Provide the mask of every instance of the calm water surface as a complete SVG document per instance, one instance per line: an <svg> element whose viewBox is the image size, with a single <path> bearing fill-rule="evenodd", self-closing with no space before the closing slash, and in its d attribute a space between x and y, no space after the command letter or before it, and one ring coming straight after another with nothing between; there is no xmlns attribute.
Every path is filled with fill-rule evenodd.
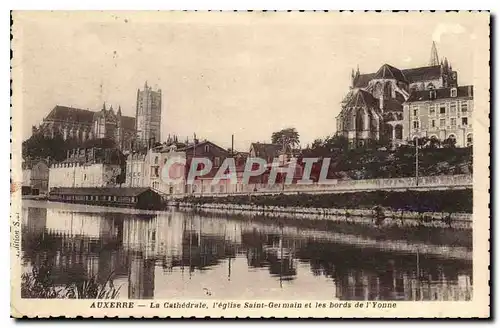
<svg viewBox="0 0 500 328"><path fill-rule="evenodd" d="M251 220L240 220L227 216L208 216L176 211L158 213L33 201L24 201L22 234L23 266L26 273L43 265L50 267L50 284L60 286L94 277L105 282L109 277L120 289L118 299L266 299L397 300L469 300L472 296L472 265L471 261L438 259L420 254L397 253L367 248L361 244L343 243L327 237L335 232L316 231Z"/></svg>

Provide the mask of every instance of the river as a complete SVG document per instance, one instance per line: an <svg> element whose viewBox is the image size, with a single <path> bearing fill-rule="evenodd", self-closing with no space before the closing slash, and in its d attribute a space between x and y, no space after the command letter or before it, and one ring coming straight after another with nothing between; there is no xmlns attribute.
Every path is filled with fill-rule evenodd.
<svg viewBox="0 0 500 328"><path fill-rule="evenodd" d="M41 267L48 268L45 285L64 286L94 277L99 282L110 280L117 289L119 299L191 299L264 300L470 300L472 296L472 261L465 256L449 256L445 254L462 254L468 250L449 248L439 256L418 243L365 238L345 233L332 227L325 229L308 228L253 218L237 218L222 214L210 215L172 210L164 212L154 212L24 200L22 222L22 239L23 271L28 274Z"/></svg>

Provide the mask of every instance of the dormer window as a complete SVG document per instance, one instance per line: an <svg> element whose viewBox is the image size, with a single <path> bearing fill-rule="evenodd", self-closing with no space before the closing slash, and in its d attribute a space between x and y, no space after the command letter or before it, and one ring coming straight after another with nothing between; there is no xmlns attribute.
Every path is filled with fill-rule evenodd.
<svg viewBox="0 0 500 328"><path fill-rule="evenodd" d="M429 92L429 96L431 100L437 99L436 98L436 91L434 90L430 90Z"/></svg>
<svg viewBox="0 0 500 328"><path fill-rule="evenodd" d="M450 96L453 97L457 97L457 88L451 88L450 92Z"/></svg>

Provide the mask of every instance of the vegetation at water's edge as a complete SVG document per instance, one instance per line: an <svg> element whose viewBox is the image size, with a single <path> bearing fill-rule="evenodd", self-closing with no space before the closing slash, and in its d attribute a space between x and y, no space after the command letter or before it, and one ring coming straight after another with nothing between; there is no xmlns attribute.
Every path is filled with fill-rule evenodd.
<svg viewBox="0 0 500 328"><path fill-rule="evenodd" d="M21 285L21 298L28 298L53 299L57 298L78 299L114 299L118 297L120 289L115 287L110 277L103 282L99 282L95 276L88 279L61 286L55 286L51 278L51 270L50 266L44 265L33 267L31 272L22 274Z"/></svg>
<svg viewBox="0 0 500 328"><path fill-rule="evenodd" d="M221 197L186 197L179 201L200 205L214 203L225 204L239 204L244 205L267 206L320 208L372 209L376 205L395 210L423 212L441 212L454 213L459 212L472 213L472 189L465 189L463 190L444 190L422 191L385 191L359 192L335 194L305 194L287 195L283 194L275 195L244 195Z"/></svg>

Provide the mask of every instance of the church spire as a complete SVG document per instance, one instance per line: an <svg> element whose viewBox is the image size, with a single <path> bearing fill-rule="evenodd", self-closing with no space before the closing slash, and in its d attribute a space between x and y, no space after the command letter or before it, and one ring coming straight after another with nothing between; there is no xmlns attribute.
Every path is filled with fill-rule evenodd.
<svg viewBox="0 0 500 328"><path fill-rule="evenodd" d="M106 104L104 101L103 104L102 111L105 111L106 109Z"/></svg>
<svg viewBox="0 0 500 328"><path fill-rule="evenodd" d="M117 113L117 115L121 115L122 114L121 111L121 106L119 105Z"/></svg>
<svg viewBox="0 0 500 328"><path fill-rule="evenodd" d="M439 59L437 49L437 48L434 40L432 44L430 59L429 64L429 66L435 66L439 65Z"/></svg>

